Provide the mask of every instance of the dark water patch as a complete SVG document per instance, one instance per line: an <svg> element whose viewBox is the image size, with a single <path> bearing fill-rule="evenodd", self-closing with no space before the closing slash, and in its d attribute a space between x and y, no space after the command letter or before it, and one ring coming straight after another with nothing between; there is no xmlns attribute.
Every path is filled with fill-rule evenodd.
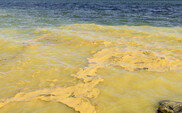
<svg viewBox="0 0 182 113"><path fill-rule="evenodd" d="M3 21L0 25L6 27L9 25L1 25L7 23L10 25L14 25L13 22L15 21L18 23L17 26L30 26L30 22L34 26L42 26L40 25L52 26L65 24L84 23L91 23L107 25L125 25L123 24L132 25L141 25L164 26L182 26L182 1L178 0L172 1L167 1L159 0L161 1L152 0L141 2L141 0L131 1L132 0L126 1L121 1L117 0L111 1L106 0L96 1L90 1L86 0L84 1L80 0L78 1L72 0L64 1L66 0L56 1L57 0L49 1L45 1L37 0L39 1L32 0L28 1L24 0L24 1L17 0L13 1L10 0L6 1L0 1L0 9L2 9L12 13L17 16L8 19ZM2 18L0 16L0 21Z"/></svg>

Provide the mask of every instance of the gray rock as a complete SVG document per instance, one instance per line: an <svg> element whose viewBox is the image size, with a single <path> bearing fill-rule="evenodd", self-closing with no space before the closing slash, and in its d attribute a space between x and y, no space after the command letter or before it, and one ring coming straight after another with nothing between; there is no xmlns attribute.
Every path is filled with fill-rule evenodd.
<svg viewBox="0 0 182 113"><path fill-rule="evenodd" d="M160 101L159 104L158 108L157 113L182 113L182 102L179 102L167 100L162 100L164 101Z"/></svg>

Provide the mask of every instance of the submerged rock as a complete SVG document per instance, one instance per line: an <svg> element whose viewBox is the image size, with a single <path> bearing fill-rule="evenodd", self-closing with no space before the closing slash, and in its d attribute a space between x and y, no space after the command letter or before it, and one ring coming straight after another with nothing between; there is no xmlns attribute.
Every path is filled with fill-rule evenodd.
<svg viewBox="0 0 182 113"><path fill-rule="evenodd" d="M182 102L179 102L167 100L162 100L164 101L160 101L159 104L158 108L157 113L182 113Z"/></svg>

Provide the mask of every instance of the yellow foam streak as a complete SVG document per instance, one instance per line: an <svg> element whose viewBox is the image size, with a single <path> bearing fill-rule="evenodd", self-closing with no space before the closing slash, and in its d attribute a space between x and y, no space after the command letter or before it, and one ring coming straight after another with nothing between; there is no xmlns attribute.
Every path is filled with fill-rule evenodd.
<svg viewBox="0 0 182 113"><path fill-rule="evenodd" d="M29 92L18 92L15 96L6 99L2 99L0 103L0 108L12 102L16 102L38 100L59 102L64 104L68 106L81 113L96 113L96 108L94 104L90 100L97 97L99 94L99 89L95 87L99 83L104 80L97 74L97 69L112 65L113 66L119 66L123 69L129 71L147 71L162 72L174 70L182 70L182 60L179 59L170 55L157 53L150 50L146 50L141 48L152 48L159 49L156 47L150 47L144 44L143 45L138 43L134 39L142 40L147 41L142 38L146 38L149 33L147 31L145 32L134 30L129 29L125 26L128 29L117 29L120 27L110 27L112 26L107 27L95 25L89 25L90 28L88 28L88 25L71 25L67 26L60 27L58 31L44 30L36 31L35 34L40 32L44 34L28 41L28 42L45 41L45 40L58 42L57 41L63 42L68 40L68 45L67 46L75 43L80 46L87 45L100 45L105 46L101 50L97 52L90 58L88 58L88 63L87 67L80 69L77 73L69 75L84 81L82 81L74 86L66 87L59 87L47 88ZM97 31L93 36L103 37L108 36L117 40L118 41L110 41L101 39L95 40L91 40L88 38L84 39L79 36L85 36L89 34L77 32L73 30L89 31L88 33L95 31ZM129 37L134 40L131 41L125 40ZM182 40L178 36L175 40ZM79 42L80 40L84 42L81 45ZM162 35L162 39L167 35ZM121 45L126 46L121 49ZM68 35L71 31L72 36ZM150 35L147 37L151 37L155 35ZM172 36L167 38L171 39ZM60 36L54 36L55 34ZM181 52L180 50L175 51ZM62 28L63 30L59 32Z"/></svg>

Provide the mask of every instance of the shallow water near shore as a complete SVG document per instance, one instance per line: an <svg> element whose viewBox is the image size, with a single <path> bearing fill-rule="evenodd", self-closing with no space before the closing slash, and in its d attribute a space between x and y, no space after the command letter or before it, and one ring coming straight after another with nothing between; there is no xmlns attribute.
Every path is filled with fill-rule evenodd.
<svg viewBox="0 0 182 113"><path fill-rule="evenodd" d="M0 92L1 101L0 105L1 107L0 112L9 113L16 111L19 113L24 112L49 113L51 109L55 112L67 112L73 113L77 111L82 113L86 112L91 113L95 112L102 113L118 112L137 113L143 112L154 113L157 102L163 99L170 99L181 100L181 90L182 83L180 82L182 78L181 74L182 64L181 36L182 27L162 27L140 26L106 26L91 24L76 24L72 25L66 25L58 27L52 27L38 28L33 30L23 29L6 29L0 30L1 34L1 59L0 64L1 76L1 94ZM27 38L16 38L25 34L26 33Z"/></svg>
<svg viewBox="0 0 182 113"><path fill-rule="evenodd" d="M156 113L157 103L161 100L172 99L170 100L182 101L182 82L182 33L181 2L177 0L173 1L158 1L152 0L147 2L135 1L120 1L116 0L110 1L104 0L91 2L86 0L71 1L73 0L63 1L43 1L39 0L23 1L17 0L13 1L9 0L7 1L0 1L0 91L0 113L80 113Z"/></svg>

